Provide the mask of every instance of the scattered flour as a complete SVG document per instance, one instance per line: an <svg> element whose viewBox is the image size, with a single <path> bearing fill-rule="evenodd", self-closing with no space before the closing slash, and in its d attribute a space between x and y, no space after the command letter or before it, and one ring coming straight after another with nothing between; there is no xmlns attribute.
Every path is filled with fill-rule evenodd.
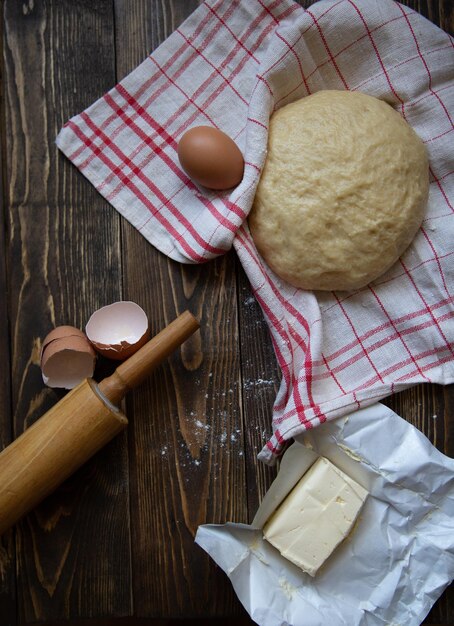
<svg viewBox="0 0 454 626"><path fill-rule="evenodd" d="M243 302L244 305L246 306L250 306L256 304L256 299L253 297L255 296L248 296Z"/></svg>
<svg viewBox="0 0 454 626"><path fill-rule="evenodd" d="M239 421L239 400L237 389L256 394L261 391L265 392L276 384L275 380L262 377L245 379L242 383L238 381L233 382L232 387L223 391L204 393L205 400L213 400L211 407L209 402L205 403L205 411L202 415L198 410L187 410L185 419L194 440L190 442L182 441L178 444L181 451L177 454L179 466L184 468L204 466L204 452L222 450L222 456L228 456L235 455L239 457L244 457L244 444L242 428L232 428L232 421ZM253 438L255 448L261 448L264 441L271 435L257 424L254 428L256 434ZM163 445L160 450L160 455L164 457L172 452L172 448L167 445ZM215 402L216 398L224 398L224 409L215 409ZM218 465L211 455L210 461L212 469ZM179 416L174 414L174 422L178 424ZM214 373L209 372L208 377L213 379ZM194 452L193 447L194 443L198 452ZM217 479L216 475L213 475L213 480ZM256 302L252 297L251 302Z"/></svg>

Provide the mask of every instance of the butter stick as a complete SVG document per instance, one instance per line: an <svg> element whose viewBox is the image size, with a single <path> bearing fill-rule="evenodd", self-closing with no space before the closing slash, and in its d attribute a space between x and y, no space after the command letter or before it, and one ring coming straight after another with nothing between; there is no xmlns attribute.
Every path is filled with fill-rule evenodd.
<svg viewBox="0 0 454 626"><path fill-rule="evenodd" d="M278 549L282 555L312 576L316 574L318 570L335 549L349 534L366 499L368 492L359 484L323 457L319 457L305 474L267 522L263 530L265 539Z"/></svg>

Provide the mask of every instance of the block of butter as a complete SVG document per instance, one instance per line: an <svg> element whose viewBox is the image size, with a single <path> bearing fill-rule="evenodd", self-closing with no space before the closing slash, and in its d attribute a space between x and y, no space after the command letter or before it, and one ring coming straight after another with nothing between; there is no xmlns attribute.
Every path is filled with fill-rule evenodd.
<svg viewBox="0 0 454 626"><path fill-rule="evenodd" d="M320 456L304 475L267 522L263 530L265 539L277 548L283 556L313 577L325 561L350 532L363 505L368 494L364 488L325 458Z"/></svg>

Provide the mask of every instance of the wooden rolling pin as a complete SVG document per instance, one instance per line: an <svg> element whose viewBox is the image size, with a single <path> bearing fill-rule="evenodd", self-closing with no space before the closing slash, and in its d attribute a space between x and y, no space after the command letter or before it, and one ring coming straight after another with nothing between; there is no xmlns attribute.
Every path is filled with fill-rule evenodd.
<svg viewBox="0 0 454 626"><path fill-rule="evenodd" d="M151 371L174 350L199 328L198 322L189 312L185 312L118 367L114 373L100 383L88 379L77 386L11 444L0 453L0 536L24 515L30 511L101 448L126 427L128 421L117 405L128 391L140 384Z"/></svg>

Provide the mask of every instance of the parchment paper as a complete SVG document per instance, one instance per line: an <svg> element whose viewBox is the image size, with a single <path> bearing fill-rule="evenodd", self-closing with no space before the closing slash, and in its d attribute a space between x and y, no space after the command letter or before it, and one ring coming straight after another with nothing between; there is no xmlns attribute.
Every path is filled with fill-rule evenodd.
<svg viewBox="0 0 454 626"><path fill-rule="evenodd" d="M294 441L283 457L278 475L265 497L251 525L233 524L200 526L195 540L228 575L239 598L252 618L262 626L290 625L294 626L355 625L367 626L389 624L419 625L435 601L454 577L454 461L438 451L421 432L383 405L377 404L322 426ZM262 538L261 526L318 456L323 455L365 487L370 494L351 534L331 556L313 579L285 559Z"/></svg>

